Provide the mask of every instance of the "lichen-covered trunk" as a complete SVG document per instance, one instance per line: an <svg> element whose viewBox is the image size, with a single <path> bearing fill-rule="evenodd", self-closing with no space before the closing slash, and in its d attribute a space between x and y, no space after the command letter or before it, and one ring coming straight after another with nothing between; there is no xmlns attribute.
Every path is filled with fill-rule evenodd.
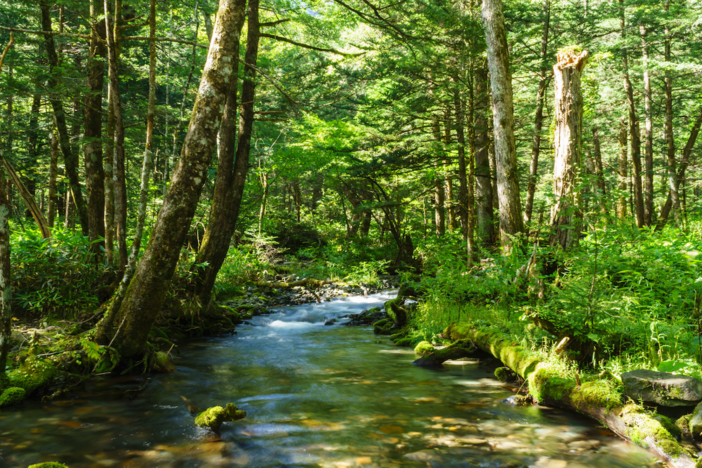
<svg viewBox="0 0 702 468"><path fill-rule="evenodd" d="M77 160L71 147L66 117L63 105L55 90L59 85L57 77L59 62L53 35L46 34L43 39L50 67L50 75L47 81L47 87L49 91L49 100L52 106L59 139L59 146L63 155L65 171L77 209L83 235L89 235L89 226L87 208L83 198L78 172ZM48 32L52 31L52 21L50 11L50 5L46 0L40 2L42 30Z"/></svg>
<svg viewBox="0 0 702 468"><path fill-rule="evenodd" d="M474 126L475 130L475 173L476 195L477 229L477 240L482 244L487 246L492 245L495 237L494 228L493 203L494 194L493 187L493 175L490 164L490 142L488 134L488 81L487 70L483 63L476 69L475 84Z"/></svg>
<svg viewBox="0 0 702 468"><path fill-rule="evenodd" d="M218 166L209 224L206 230L195 263L207 265L196 270L195 283L195 292L204 308L209 304L216 277L226 257L238 220L249 165L250 139L254 116L255 84L255 71L248 67L244 70L247 80L243 84L242 96L243 110L240 119L240 128L249 133L248 137L242 135L237 138L237 90L238 60L233 61L232 81L227 95L221 127L219 131ZM249 9L248 20L248 34L245 61L255 66L257 59L259 38L258 17L258 8L254 5L255 11ZM234 49L239 51L240 34L245 16L246 0L237 0L234 5L236 38ZM247 137L249 142L239 153L236 143Z"/></svg>
<svg viewBox="0 0 702 468"><path fill-rule="evenodd" d="M548 47L550 23L550 0L544 0L543 11L543 21L540 58L541 58L541 69L539 73L539 81L537 93L536 109L534 120L534 133L532 141L532 149L527 190L527 198L525 204L524 218L527 223L531 221L536 184L538 173L538 162L540 154L541 136L543 124L543 110L548 79Z"/></svg>
<svg viewBox="0 0 702 468"><path fill-rule="evenodd" d="M643 74L644 87L645 125L646 134L645 155L645 189L644 212L644 224L650 228L653 222L654 202L654 180L653 157L653 114L651 101L652 97L648 52L646 37L646 29L644 25L639 26L642 44L642 54L644 71Z"/></svg>
<svg viewBox="0 0 702 468"><path fill-rule="evenodd" d="M57 182L58 160L59 145L57 131L54 124L51 131L51 143L50 158L49 177L47 217L48 227L53 228L57 209Z"/></svg>
<svg viewBox="0 0 702 468"><path fill-rule="evenodd" d="M90 14L93 25L91 32L87 70L88 78L87 82L89 91L85 99L83 120L84 130L84 160L86 180L87 208L89 231L89 238L91 242L91 251L95 254L101 256L104 248L105 226L104 219L104 210L105 198L102 141L102 112L104 73L103 60L106 56L106 49L98 32L104 30L104 25L97 21L99 10L96 0L90 0Z"/></svg>
<svg viewBox="0 0 702 468"><path fill-rule="evenodd" d="M502 0L482 0L482 19L486 33L487 55L492 97L494 146L496 163L501 243L506 253L512 249L513 237L522 234L524 230L517 169L515 140L513 126L513 97L508 44L504 20Z"/></svg>
<svg viewBox="0 0 702 468"><path fill-rule="evenodd" d="M108 61L108 72L110 83L110 94L112 113L114 120L113 157L112 159L114 219L119 258L118 266L120 272L124 273L128 260L128 256L126 238L127 200L125 171L124 128L121 99L119 87L119 53L121 32L122 4L121 0L115 0L114 17L110 10L108 0L104 0Z"/></svg>
<svg viewBox="0 0 702 468"><path fill-rule="evenodd" d="M550 241L551 245L560 247L565 251L578 244L582 221L581 195L579 186L582 160L581 152L583 103L581 88L581 74L588 55L587 50L580 54L570 51L558 54L558 63L554 66L555 116L554 166L553 173L553 190L555 201L551 215L551 225L552 229Z"/></svg>
<svg viewBox="0 0 702 468"><path fill-rule="evenodd" d="M622 59L624 74L623 79L627 98L629 122L629 132L631 140L631 157L633 165L633 196L634 211L637 227L642 228L645 223L642 181L641 174L641 153L640 130L639 121L636 114L636 103L634 99L633 87L629 75L628 54L625 48ZM620 20L621 38L625 39L625 31L624 0L619 0L621 7Z"/></svg>
<svg viewBox="0 0 702 468"><path fill-rule="evenodd" d="M617 203L617 217L620 219L625 219L627 215L627 199L626 195L627 191L628 174L627 153L627 129L626 118L621 118L619 125L618 141L619 145L618 170L618 187L619 195Z"/></svg>
<svg viewBox="0 0 702 468"><path fill-rule="evenodd" d="M115 337L114 345L123 358L132 358L143 353L150 330L165 301L165 297L199 200L213 152L226 98L232 80L233 62L238 54L235 48L238 32L236 26L235 0L220 0L219 10L211 44L181 154L149 242L119 309L105 316L99 326L97 336L99 342L108 343Z"/></svg>
<svg viewBox="0 0 702 468"><path fill-rule="evenodd" d="M596 178L596 184L598 191L597 197L600 204L601 212L608 215L609 214L606 199L606 188L603 170L603 167L599 134L597 127L592 127L593 141L593 155Z"/></svg>

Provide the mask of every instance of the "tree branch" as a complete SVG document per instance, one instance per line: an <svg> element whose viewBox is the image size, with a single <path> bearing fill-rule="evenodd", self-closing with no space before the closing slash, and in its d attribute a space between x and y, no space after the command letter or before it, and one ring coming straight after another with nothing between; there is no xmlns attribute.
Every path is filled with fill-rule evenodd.
<svg viewBox="0 0 702 468"><path fill-rule="evenodd" d="M355 53L355 54L338 51L339 50L328 48L321 48L302 43L297 42L280 36L262 33L261 32L260 37L264 37L287 43L312 50L323 52L332 53L343 56L348 57L354 57L361 56L365 54L365 52L361 53Z"/></svg>

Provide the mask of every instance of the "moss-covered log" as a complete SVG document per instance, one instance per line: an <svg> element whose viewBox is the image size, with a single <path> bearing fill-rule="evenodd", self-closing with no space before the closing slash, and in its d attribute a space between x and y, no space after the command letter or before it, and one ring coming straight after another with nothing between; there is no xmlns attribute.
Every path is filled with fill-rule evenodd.
<svg viewBox="0 0 702 468"><path fill-rule="evenodd" d="M444 348L440 349L435 349L433 352L414 361L412 364L423 367L437 367L442 365L445 361L466 358L479 357L485 353L480 352L470 340L460 340Z"/></svg>
<svg viewBox="0 0 702 468"><path fill-rule="evenodd" d="M635 404L625 404L622 394L621 382L614 380L596 378L591 380L583 377L580 381L561 375L558 371L552 369L529 350L514 343L509 336L495 329L474 327L470 323L452 324L444 332L444 336L453 341L462 342L469 341L482 351L488 352L500 360L521 377L528 381L529 391L536 401L543 404L573 410L590 417L605 425L616 434L645 448L650 449L666 459L671 466L678 468L694 468L696 460L677 442L674 424L666 418L655 414Z"/></svg>

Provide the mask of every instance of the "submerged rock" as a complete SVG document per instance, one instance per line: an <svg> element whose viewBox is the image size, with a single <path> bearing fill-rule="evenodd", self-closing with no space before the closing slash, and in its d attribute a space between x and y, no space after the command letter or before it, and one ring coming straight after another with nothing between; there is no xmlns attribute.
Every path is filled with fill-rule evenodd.
<svg viewBox="0 0 702 468"><path fill-rule="evenodd" d="M4 390L0 395L0 407L10 406L18 403L22 401L26 396L26 392L23 388L15 387L11 387Z"/></svg>
<svg viewBox="0 0 702 468"><path fill-rule="evenodd" d="M520 406L529 405L533 404L533 398L529 395L523 395L517 394L509 397L501 401L504 403L515 406Z"/></svg>
<svg viewBox="0 0 702 468"><path fill-rule="evenodd" d="M672 407L681 406L693 406L702 400L702 381L690 377L648 370L635 370L621 374L625 390L625 394L636 401L641 400L648 403L654 403L659 405Z"/></svg>
<svg viewBox="0 0 702 468"><path fill-rule="evenodd" d="M246 417L246 412L240 410L233 404L229 402L224 409L220 406L211 407L201 413L195 417L195 424L200 427L206 427L211 429L217 431L224 422L240 420Z"/></svg>

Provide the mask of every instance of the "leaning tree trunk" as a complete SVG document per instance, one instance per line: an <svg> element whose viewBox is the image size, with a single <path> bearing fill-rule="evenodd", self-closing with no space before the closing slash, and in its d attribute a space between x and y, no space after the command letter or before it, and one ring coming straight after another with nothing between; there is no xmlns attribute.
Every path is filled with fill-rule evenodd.
<svg viewBox="0 0 702 468"><path fill-rule="evenodd" d="M517 168L515 139L513 129L513 97L508 45L503 13L502 0L482 0L482 19L486 32L487 53L492 95L494 147L496 161L501 243L506 253L512 249L513 237L523 233L524 227L521 206Z"/></svg>
<svg viewBox="0 0 702 468"><path fill-rule="evenodd" d="M581 87L581 74L588 56L588 52L577 53L571 49L558 54L558 63L554 66L555 102L555 147L553 181L553 190L555 198L555 204L552 210L551 219L552 230L550 242L554 246L558 245L565 251L578 244L582 220L581 197L579 185L582 159L581 153L583 102Z"/></svg>
<svg viewBox="0 0 702 468"><path fill-rule="evenodd" d="M534 120L534 133L532 143L532 150L530 166L529 179L527 189L527 197L524 216L525 222L531 221L536 184L538 172L538 160L540 155L541 137L543 122L543 110L545 99L547 83L549 79L548 72L548 40L550 25L550 0L544 0L543 11L544 16L541 43L541 69L539 73L539 81L537 94L536 109Z"/></svg>
<svg viewBox="0 0 702 468"><path fill-rule="evenodd" d="M221 0L212 41L201 80L200 86L181 154L149 242L120 307L104 317L98 329L97 340L102 343L109 343L114 338L114 345L123 358L131 358L143 353L150 330L165 301L167 291L176 267L182 246L186 238L206 178L231 81L233 61L237 59L238 52L235 48L238 35L236 20L242 13L236 10L237 0Z"/></svg>
<svg viewBox="0 0 702 468"><path fill-rule="evenodd" d="M475 90L474 123L476 139L475 146L476 209L477 215L477 239L484 245L492 245L495 237L494 229L493 200L494 196L492 171L490 165L490 142L488 134L488 81L487 70L483 63L477 67L475 79Z"/></svg>
<svg viewBox="0 0 702 468"><path fill-rule="evenodd" d="M242 91L242 113L239 124L238 149L236 145L237 89L238 61L233 62L232 82L229 90L219 133L218 166L209 224L205 232L198 254L196 263L207 265L197 270L195 280L195 292L198 296L201 305L205 307L209 304L216 277L226 257L237 223L249 165L250 144L254 118L255 82L255 70L249 67L245 69L245 79ZM249 4L247 47L244 62L256 66L259 38L258 15L258 1L254 0ZM234 19L236 36L234 50L239 51L240 33L243 26L246 0L236 0L234 9L237 15Z"/></svg>
<svg viewBox="0 0 702 468"><path fill-rule="evenodd" d="M82 233L87 236L89 232L88 211L82 195L78 172L77 161L71 147L65 112L60 98L56 93L56 89L59 85L56 75L59 62L53 35L47 34L43 37L50 67L50 75L46 86L50 90L49 99L52 106L59 138L59 145L64 158L65 171L68 178L74 202L78 211ZM52 23L49 2L42 0L40 4L42 25L42 30L46 32L52 32Z"/></svg>
<svg viewBox="0 0 702 468"><path fill-rule="evenodd" d="M102 112L104 73L103 59L107 56L103 40L97 33L105 29L97 19L99 12L96 0L90 0L90 14L93 24L89 48L89 56L87 68L89 94L85 97L84 110L84 158L86 177L87 206L89 229L89 238L91 242L91 251L95 254L101 256L104 248L105 227L104 218L104 208L105 198L102 141Z"/></svg>
<svg viewBox="0 0 702 468"><path fill-rule="evenodd" d="M628 173L627 160L627 128L626 119L622 118L620 121L618 138L619 146L618 171L618 186L619 196L617 204L617 217L620 219L625 219L627 215L627 200L626 196L627 190Z"/></svg>

